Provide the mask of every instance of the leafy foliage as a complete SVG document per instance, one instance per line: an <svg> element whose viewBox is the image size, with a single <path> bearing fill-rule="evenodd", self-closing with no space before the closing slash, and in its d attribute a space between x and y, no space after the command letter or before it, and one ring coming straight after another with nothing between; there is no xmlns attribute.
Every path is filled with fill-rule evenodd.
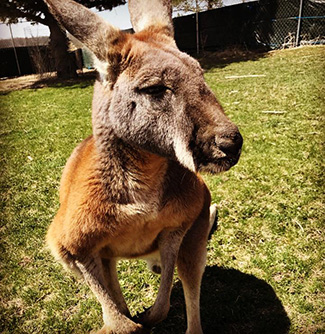
<svg viewBox="0 0 325 334"><path fill-rule="evenodd" d="M189 12L193 12L209 10L215 8L221 7L223 2L221 1L223 0L172 0L173 6L174 6L174 10L179 11Z"/></svg>
<svg viewBox="0 0 325 334"><path fill-rule="evenodd" d="M0 19L7 23L16 23L20 18L24 18L29 21L33 21L47 25L47 17L50 15L47 6L43 0L7 0L0 2ZM114 7L125 3L125 0L75 0L78 2L89 8L95 7L100 10L112 9Z"/></svg>

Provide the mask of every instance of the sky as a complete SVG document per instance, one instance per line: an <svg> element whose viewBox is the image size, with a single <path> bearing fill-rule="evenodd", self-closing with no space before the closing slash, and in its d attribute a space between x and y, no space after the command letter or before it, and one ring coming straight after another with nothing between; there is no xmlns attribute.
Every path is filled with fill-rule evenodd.
<svg viewBox="0 0 325 334"><path fill-rule="evenodd" d="M102 16L106 20L115 26L121 29L127 29L131 28L130 19L127 4L125 5L119 6L110 11L106 11L98 12L98 15ZM21 22L23 23L15 24L11 25L12 29L13 37L16 38L22 37L23 38L45 36L49 36L49 31L48 27L40 24L32 24L28 22ZM8 25L0 23L0 39L10 39L10 30ZM223 0L223 5L230 5L244 2L255 1L253 0Z"/></svg>
<svg viewBox="0 0 325 334"><path fill-rule="evenodd" d="M109 22L117 27L121 29L127 29L131 28L130 18L129 15L127 5L123 5L112 9L111 11L106 11L98 12L98 15L102 16ZM21 22L23 23L15 24L11 25L14 39L16 37L30 37L49 36L49 30L47 26L40 24L32 24L28 22ZM6 24L0 23L0 39L6 39L10 38L10 32L9 28Z"/></svg>

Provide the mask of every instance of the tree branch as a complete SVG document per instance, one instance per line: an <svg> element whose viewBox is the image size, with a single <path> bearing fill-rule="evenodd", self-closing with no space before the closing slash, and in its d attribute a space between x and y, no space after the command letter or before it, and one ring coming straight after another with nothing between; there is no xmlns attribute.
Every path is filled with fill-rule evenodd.
<svg viewBox="0 0 325 334"><path fill-rule="evenodd" d="M34 21L46 25L46 20L35 14L35 15L29 12L26 12L16 7L12 7L10 8L6 8L7 14L3 14L2 16L10 20L10 19L14 19L23 18L27 19L27 21Z"/></svg>

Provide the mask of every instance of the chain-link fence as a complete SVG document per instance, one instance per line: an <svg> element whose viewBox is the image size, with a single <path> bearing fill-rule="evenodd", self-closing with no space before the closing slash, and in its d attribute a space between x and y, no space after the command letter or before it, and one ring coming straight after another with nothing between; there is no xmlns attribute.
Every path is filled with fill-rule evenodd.
<svg viewBox="0 0 325 334"><path fill-rule="evenodd" d="M241 4L225 7L203 12L174 19L175 33L177 43L182 50L193 53L199 48L201 50L214 50L223 49L232 46L242 46L249 49L256 49L262 47L268 49L277 49L281 48L307 44L325 44L325 0L257 0ZM196 40L196 36L199 36L199 41ZM198 27L198 33L195 31Z"/></svg>
<svg viewBox="0 0 325 334"><path fill-rule="evenodd" d="M256 9L255 26L255 36L257 43L273 49L308 44L325 44L325 0L260 0Z"/></svg>
<svg viewBox="0 0 325 334"><path fill-rule="evenodd" d="M219 50L234 46L240 46L250 49L257 49L262 47L268 49L275 49L310 44L325 44L325 0L250 0L249 2L215 9L191 15L175 18L174 21L176 42L181 50L194 54L199 50ZM27 43L33 35L26 27L24 31L25 38L15 39L17 52L16 59L12 45L12 40L2 40L8 44L0 43L0 77L18 75L19 71L15 63L19 60L22 74L43 73L49 70L48 66L52 63L46 46ZM86 59L85 63L87 67L92 66L90 61ZM26 42L22 45L16 45L20 39ZM45 59L41 64L40 59Z"/></svg>

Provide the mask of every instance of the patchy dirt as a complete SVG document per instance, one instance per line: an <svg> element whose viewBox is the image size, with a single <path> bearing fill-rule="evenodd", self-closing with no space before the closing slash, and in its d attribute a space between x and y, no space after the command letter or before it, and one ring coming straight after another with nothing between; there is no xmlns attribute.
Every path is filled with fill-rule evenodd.
<svg viewBox="0 0 325 334"><path fill-rule="evenodd" d="M59 85L71 85L95 79L97 71L93 70L84 69L78 73L78 78L64 80L56 78L55 73L47 73L42 77L36 74L23 76L14 78L0 79L0 94L16 90L27 89L34 89ZM259 52L255 52L244 50L235 47L223 51L209 52L203 51L198 58L195 54L193 56L197 58L201 64L203 68L208 69L211 67L223 67L230 63L248 60L256 60L267 55L265 53Z"/></svg>
<svg viewBox="0 0 325 334"><path fill-rule="evenodd" d="M27 75L25 76L17 77L15 78L1 79L0 84L0 92L5 92L9 91L18 90L26 88L30 88L32 86L38 81L41 79L38 75Z"/></svg>
<svg viewBox="0 0 325 334"><path fill-rule="evenodd" d="M12 91L24 89L34 89L53 86L60 84L66 85L70 85L86 81L95 79L96 75L96 70L84 70L83 72L79 72L77 78L63 80L56 77L55 73L48 73L42 77L39 75L35 74L18 77L12 78L0 78L0 93L6 93Z"/></svg>

